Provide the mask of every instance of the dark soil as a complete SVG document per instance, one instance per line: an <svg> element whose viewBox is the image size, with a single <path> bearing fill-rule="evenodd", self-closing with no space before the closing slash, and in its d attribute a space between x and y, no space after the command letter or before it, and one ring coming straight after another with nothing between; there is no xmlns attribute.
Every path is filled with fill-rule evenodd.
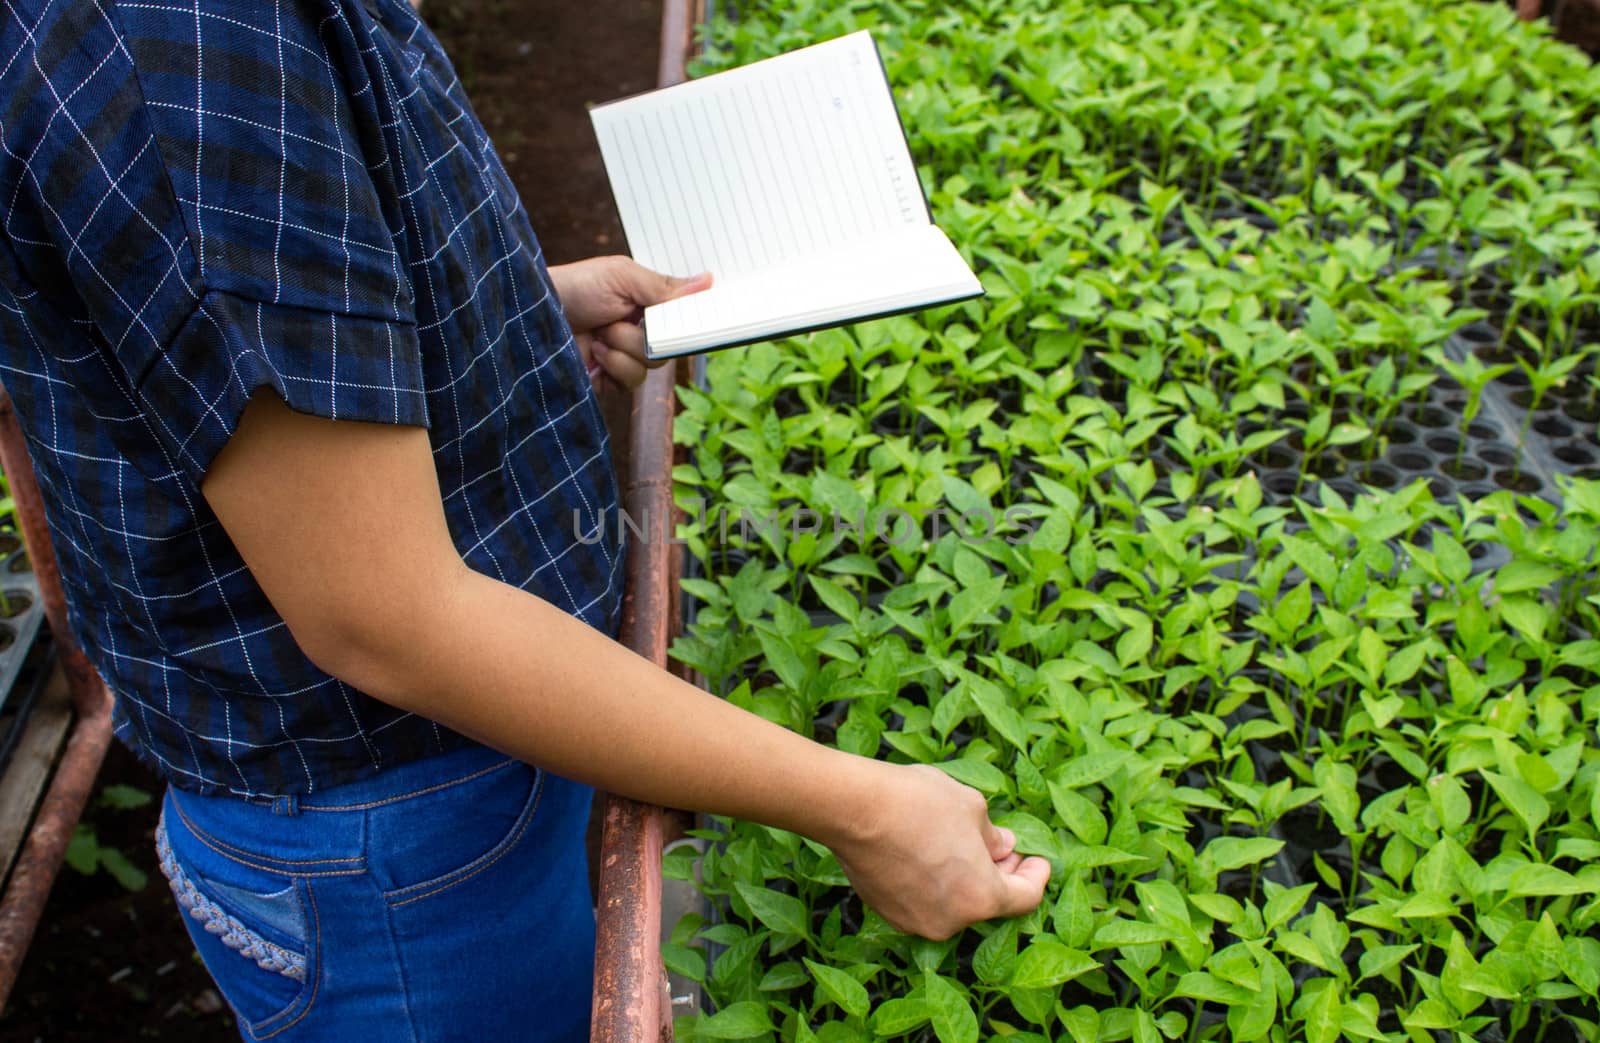
<svg viewBox="0 0 1600 1043"><path fill-rule="evenodd" d="M449 51L480 117L496 143L551 264L626 249L586 111L589 104L643 91L654 85L660 17L659 0L594 0L578 5L550 0L425 0L423 12ZM101 1043L133 1039L207 1043L239 1040L230 1015L195 956L170 891L155 864L153 837L158 802L138 810L91 808L84 819L95 827L101 844L115 846L150 877L143 891L132 895L103 872L88 878L64 865L9 1003L0 1018L0 1043ZM159 797L162 785L127 750L114 745L101 772L100 785L128 784ZM615 435L627 406L619 395L607 404Z"/></svg>
<svg viewBox="0 0 1600 1043"><path fill-rule="evenodd" d="M587 112L588 106L654 87L661 11L658 0L596 0L580 4L540 0L424 0L423 13L452 58L470 98L519 191L549 263L558 264L597 254L625 252L626 248Z"/></svg>
<svg viewBox="0 0 1600 1043"><path fill-rule="evenodd" d="M1557 37L1584 50L1592 57L1600 57L1600 0L1544 0L1541 5L1544 16L1550 20Z"/></svg>
<svg viewBox="0 0 1600 1043"><path fill-rule="evenodd" d="M87 877L63 865L0 1026L0 1040L27 1043L34 1041L95 1041L151 1039L206 1043L239 1039L230 1014L195 955L169 888L157 869L153 845L158 799L141 809L119 810L91 805L83 820L94 827L99 845L118 848L150 878L140 892L130 893L103 871ZM133 786L159 798L162 784L122 746L113 744L100 775L99 788L114 784Z"/></svg>

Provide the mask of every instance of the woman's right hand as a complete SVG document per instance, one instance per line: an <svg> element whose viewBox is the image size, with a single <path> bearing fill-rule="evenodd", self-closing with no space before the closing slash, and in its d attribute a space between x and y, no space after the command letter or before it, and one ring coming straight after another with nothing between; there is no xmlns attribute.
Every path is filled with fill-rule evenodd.
<svg viewBox="0 0 1600 1043"><path fill-rule="evenodd" d="M1040 905L1052 868L1044 858L1016 854L1014 835L990 822L984 796L932 767L861 760L855 767L870 777L869 800L855 815L847 812L836 836L818 838L831 847L862 900L897 929L935 940L944 940L971 924L992 918L1024 915Z"/></svg>

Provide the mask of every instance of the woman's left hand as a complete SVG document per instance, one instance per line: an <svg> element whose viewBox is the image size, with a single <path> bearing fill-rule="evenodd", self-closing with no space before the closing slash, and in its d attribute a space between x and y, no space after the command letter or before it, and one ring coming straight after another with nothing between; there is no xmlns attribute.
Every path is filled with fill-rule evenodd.
<svg viewBox="0 0 1600 1043"><path fill-rule="evenodd" d="M548 269L590 375L597 387L608 378L623 389L633 389L643 382L647 368L654 368L666 360L650 360L646 358L644 333L641 326L644 308L708 288L713 280L709 271L687 277L667 276L644 267L625 256L615 255L592 258Z"/></svg>

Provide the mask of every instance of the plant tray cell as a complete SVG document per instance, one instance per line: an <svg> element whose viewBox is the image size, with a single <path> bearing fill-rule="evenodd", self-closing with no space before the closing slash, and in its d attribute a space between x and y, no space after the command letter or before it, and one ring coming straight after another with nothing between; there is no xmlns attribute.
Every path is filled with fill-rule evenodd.
<svg viewBox="0 0 1600 1043"><path fill-rule="evenodd" d="M1543 486L1534 490L1531 481L1520 473L1504 476L1503 487L1539 495L1553 502L1560 502L1552 480L1556 474L1582 478L1600 477L1600 392L1594 387L1595 365L1592 356L1579 363L1563 382L1549 388L1536 400L1529 376L1520 367L1500 375L1484 389L1479 421L1499 427L1501 440L1512 445L1525 462L1526 473L1538 476ZM1490 323L1478 322L1458 330L1445 347L1458 360L1471 353L1485 364L1516 364L1517 353L1500 345L1500 331Z"/></svg>
<svg viewBox="0 0 1600 1043"><path fill-rule="evenodd" d="M0 549L4 555L0 560L0 574L5 576L4 586L0 588L0 649L0 708L4 707L44 617L42 597L26 551L14 534L0 532Z"/></svg>

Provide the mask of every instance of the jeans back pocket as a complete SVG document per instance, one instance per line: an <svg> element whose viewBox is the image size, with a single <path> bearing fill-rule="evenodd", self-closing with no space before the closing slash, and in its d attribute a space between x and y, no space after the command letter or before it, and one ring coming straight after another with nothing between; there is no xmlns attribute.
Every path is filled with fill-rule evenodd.
<svg viewBox="0 0 1600 1043"><path fill-rule="evenodd" d="M268 1039L304 1016L316 992L318 938L313 898L304 880L251 867L217 851L194 835L175 812L168 799L156 831L157 857L183 915L185 925L209 973L251 1038Z"/></svg>
<svg viewBox="0 0 1600 1043"><path fill-rule="evenodd" d="M368 867L390 904L402 904L445 890L473 876L517 841L537 808L543 773L521 762L507 761L464 777L386 802L368 812Z"/></svg>

